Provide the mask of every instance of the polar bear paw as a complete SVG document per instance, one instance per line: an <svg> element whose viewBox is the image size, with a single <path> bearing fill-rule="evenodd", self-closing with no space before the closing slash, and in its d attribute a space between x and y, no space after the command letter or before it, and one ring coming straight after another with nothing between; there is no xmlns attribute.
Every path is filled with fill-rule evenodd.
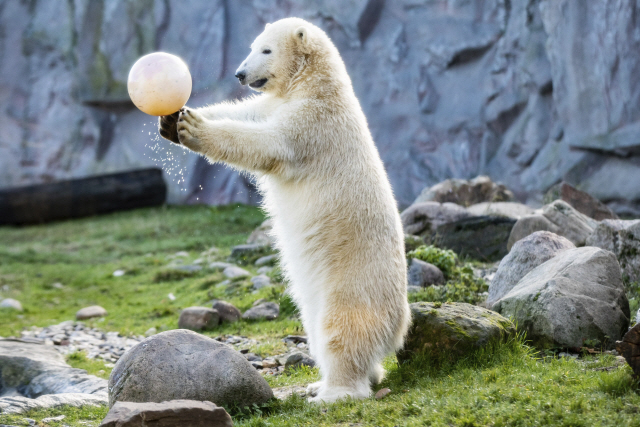
<svg viewBox="0 0 640 427"><path fill-rule="evenodd" d="M185 146L197 152L201 142L201 141L206 119L197 111L186 107L183 107L180 111L179 118L177 124L177 132L180 143Z"/></svg>
<svg viewBox="0 0 640 427"><path fill-rule="evenodd" d="M306 390L306 394L309 396L316 396L321 388L323 387L324 383L323 381L319 381L308 385Z"/></svg>

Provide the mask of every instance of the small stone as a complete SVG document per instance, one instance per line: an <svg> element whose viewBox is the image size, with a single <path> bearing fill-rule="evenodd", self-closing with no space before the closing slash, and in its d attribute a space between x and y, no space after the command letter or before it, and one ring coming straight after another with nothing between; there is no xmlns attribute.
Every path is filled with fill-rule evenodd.
<svg viewBox="0 0 640 427"><path fill-rule="evenodd" d="M157 333L157 329L155 327L151 327L144 333L145 337L148 337L156 334Z"/></svg>
<svg viewBox="0 0 640 427"><path fill-rule="evenodd" d="M224 409L208 401L180 400L172 400L159 403L149 402L142 403L128 402L116 402L100 425L100 427L136 427L144 425L181 427L233 427L232 419Z"/></svg>
<svg viewBox="0 0 640 427"><path fill-rule="evenodd" d="M11 309L19 311L23 311L23 307L19 301L11 298L8 298L1 301L0 302L0 309Z"/></svg>
<svg viewBox="0 0 640 427"><path fill-rule="evenodd" d="M270 358L267 358L262 361L263 368L267 369L274 368L278 367L279 363L275 360Z"/></svg>
<svg viewBox="0 0 640 427"><path fill-rule="evenodd" d="M63 289L64 287L64 285L62 283L58 282L51 284L52 289L53 288L58 289Z"/></svg>
<svg viewBox="0 0 640 427"><path fill-rule="evenodd" d="M286 370L290 369L294 369L303 366L307 366L312 368L315 367L315 360L308 355L299 351L288 356L284 365Z"/></svg>
<svg viewBox="0 0 640 427"><path fill-rule="evenodd" d="M59 415L59 416L44 418L41 421L41 423L48 424L46 423L61 421L67 417L64 415Z"/></svg>
<svg viewBox="0 0 640 427"><path fill-rule="evenodd" d="M125 270L119 270L121 269L114 271L113 274L114 277L120 277L126 274Z"/></svg>
<svg viewBox="0 0 640 427"><path fill-rule="evenodd" d="M261 370L263 369L263 365L261 361L250 361L251 365L255 368L259 370Z"/></svg>
<svg viewBox="0 0 640 427"><path fill-rule="evenodd" d="M179 251L174 254L173 257L189 257L189 253L185 251Z"/></svg>
<svg viewBox="0 0 640 427"><path fill-rule="evenodd" d="M209 264L209 267L210 269L218 271L226 269L228 267L233 266L233 264L224 262L213 262Z"/></svg>
<svg viewBox="0 0 640 427"><path fill-rule="evenodd" d="M221 321L225 321L231 323L237 322L241 318L242 314L239 309L232 304L228 302L220 300L215 300L212 305L212 308L218 311Z"/></svg>
<svg viewBox="0 0 640 427"><path fill-rule="evenodd" d="M277 262L278 258L277 254L274 254L265 256L262 257L257 259L254 265L258 267L263 266L272 266Z"/></svg>
<svg viewBox="0 0 640 427"><path fill-rule="evenodd" d="M243 319L252 320L273 320L277 318L279 314L279 305L275 303L271 302L264 302L246 311L243 315Z"/></svg>
<svg viewBox="0 0 640 427"><path fill-rule="evenodd" d="M276 242L271 232L273 225L273 219L267 219L257 228L252 232L247 241L248 244L272 245Z"/></svg>
<svg viewBox="0 0 640 427"><path fill-rule="evenodd" d="M198 331L204 329L209 329L217 327L219 323L219 315L216 309L205 307L189 307L182 310L178 324L179 329L188 329Z"/></svg>
<svg viewBox="0 0 640 427"><path fill-rule="evenodd" d="M414 286L425 287L433 285L439 285L444 284L445 279L441 270L437 267L429 263L418 259L411 259L408 271L408 286Z"/></svg>
<svg viewBox="0 0 640 427"><path fill-rule="evenodd" d="M264 275L260 275L252 278L251 281L255 290L258 290L265 287L271 286L270 278L268 276Z"/></svg>
<svg viewBox="0 0 640 427"><path fill-rule="evenodd" d="M28 418L24 418L23 421L27 422L30 426L34 426L36 424L36 420Z"/></svg>
<svg viewBox="0 0 640 427"><path fill-rule="evenodd" d="M409 293L413 293L423 291L421 290L425 289L420 286L413 286L409 285L407 288L407 292Z"/></svg>
<svg viewBox="0 0 640 427"><path fill-rule="evenodd" d="M282 339L286 343L291 343L295 344L302 343L308 343L308 338L307 336L293 335L289 335Z"/></svg>
<svg viewBox="0 0 640 427"><path fill-rule="evenodd" d="M271 254L274 252L270 245L266 244L244 244L233 247L229 260L230 261L243 265L251 264L261 257Z"/></svg>
<svg viewBox="0 0 640 427"><path fill-rule="evenodd" d="M106 310L102 307L97 305L81 308L76 314L76 320L85 320L87 319L106 316L108 314Z"/></svg>
<svg viewBox="0 0 640 427"><path fill-rule="evenodd" d="M166 296L168 297L170 301L175 301L176 299L176 298L173 293L170 293Z"/></svg>
<svg viewBox="0 0 640 427"><path fill-rule="evenodd" d="M223 273L227 278L232 279L238 279L248 277L252 275L247 271L241 268L234 265L233 265L224 269Z"/></svg>
<svg viewBox="0 0 640 427"><path fill-rule="evenodd" d="M257 271L258 274L267 274L274 270L274 267L266 266L262 266L264 267L260 267Z"/></svg>
<svg viewBox="0 0 640 427"><path fill-rule="evenodd" d="M389 388L381 388L375 395L375 399L380 400L387 396L391 391Z"/></svg>
<svg viewBox="0 0 640 427"><path fill-rule="evenodd" d="M180 265L178 266L174 266L173 269L176 270L194 273L199 271L202 270L202 266L198 265Z"/></svg>

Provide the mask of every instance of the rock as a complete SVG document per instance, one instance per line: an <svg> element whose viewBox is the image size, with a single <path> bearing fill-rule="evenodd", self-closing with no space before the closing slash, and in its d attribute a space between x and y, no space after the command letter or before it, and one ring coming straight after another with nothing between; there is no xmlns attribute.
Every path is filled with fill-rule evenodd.
<svg viewBox="0 0 640 427"><path fill-rule="evenodd" d="M119 270L121 269L113 271L113 276L116 277L120 277L125 275L126 273L126 271L124 270Z"/></svg>
<svg viewBox="0 0 640 427"><path fill-rule="evenodd" d="M538 231L518 241L513 247L507 256L503 258L496 272L489 285L489 293L485 306L490 307L498 300L507 294L527 273L563 251L575 248L575 245L567 239L563 237L547 231Z"/></svg>
<svg viewBox="0 0 640 427"><path fill-rule="evenodd" d="M401 218L405 234L423 236L429 238L436 230L439 225L446 224L457 221L470 216L466 210L461 206L451 203L425 202L414 204L401 213Z"/></svg>
<svg viewBox="0 0 640 427"><path fill-rule="evenodd" d="M420 286L408 286L407 289L407 293L414 293L422 291L424 288Z"/></svg>
<svg viewBox="0 0 640 427"><path fill-rule="evenodd" d="M487 344L495 340L499 340L515 333L515 328L511 321L492 311L465 303L437 303L420 302L410 304L413 322L406 339L404 348L396 354L400 363L408 361L413 357L422 354L437 358L446 358L453 360Z"/></svg>
<svg viewBox="0 0 640 427"><path fill-rule="evenodd" d="M420 236L405 234L404 240L405 242L405 252L409 252L425 244L423 239Z"/></svg>
<svg viewBox="0 0 640 427"><path fill-rule="evenodd" d="M264 266L257 269L257 273L260 275L261 274L265 274L265 275L273 271L274 267L266 266Z"/></svg>
<svg viewBox="0 0 640 427"><path fill-rule="evenodd" d="M248 310L243 314L242 318L249 320L273 320L277 318L279 314L279 306L277 303L269 302L265 302L257 305Z"/></svg>
<svg viewBox="0 0 640 427"><path fill-rule="evenodd" d="M272 266L276 264L278 260L278 256L275 254L271 254L273 255L268 255L257 259L255 262L255 266L259 267L264 266Z"/></svg>
<svg viewBox="0 0 640 427"><path fill-rule="evenodd" d="M241 407L264 403L274 396L270 388L261 376L241 354L229 346L189 330L172 330L149 337L123 355L116 364L109 379L109 403L112 407L117 401L134 402L161 402L171 400L183 399L212 402L219 406L228 407Z"/></svg>
<svg viewBox="0 0 640 427"><path fill-rule="evenodd" d="M544 198L545 203L551 203L555 200L559 199L565 201L579 212L598 221L606 219L619 219L617 215L608 207L600 201L589 194L576 188L565 182L562 182L550 188Z"/></svg>
<svg viewBox="0 0 640 427"><path fill-rule="evenodd" d="M557 200L543 207L543 215L560 228L558 233L571 241L577 246L583 246L587 238L594 230L597 225L596 221L577 211L567 203L561 200Z"/></svg>
<svg viewBox="0 0 640 427"><path fill-rule="evenodd" d="M0 301L0 309L10 309L19 311L23 311L23 307L19 301L11 298L7 298Z"/></svg>
<svg viewBox="0 0 640 427"><path fill-rule="evenodd" d="M291 343L295 344L304 343L308 343L308 338L307 336L293 335L289 335L282 339L286 343Z"/></svg>
<svg viewBox="0 0 640 427"><path fill-rule="evenodd" d="M526 216L517 220L510 234L507 246L510 251L514 244L518 241L538 231L547 231L556 234L560 233L559 227L553 223L543 215L541 213Z"/></svg>
<svg viewBox="0 0 640 427"><path fill-rule="evenodd" d="M375 398L376 400L380 400L387 396L392 391L388 388L383 388L376 392L375 394Z"/></svg>
<svg viewBox="0 0 640 427"><path fill-rule="evenodd" d="M514 226L509 239L509 248L519 240L536 231L548 231L565 237L577 246L584 246L586 239L593 231L597 225L597 221L579 212L562 200L557 200L549 204L544 206L541 213L520 218Z"/></svg>
<svg viewBox="0 0 640 427"><path fill-rule="evenodd" d="M233 264L224 262L212 262L209 264L209 268L216 271L222 271L229 267L234 266Z"/></svg>
<svg viewBox="0 0 640 427"><path fill-rule="evenodd" d="M423 189L419 196L415 199L414 204L430 201L442 203L449 202L464 206L468 206L484 202L503 202L513 200L514 196L504 185L495 183L487 176L479 176L471 180L453 179L448 179L431 187Z"/></svg>
<svg viewBox="0 0 640 427"><path fill-rule="evenodd" d="M640 281L640 220L603 220L595 229L593 233L586 239L586 244L590 246L595 246L612 252L616 255L623 270L623 274L631 281Z"/></svg>
<svg viewBox="0 0 640 427"><path fill-rule="evenodd" d="M234 265L231 266L227 267L226 267L223 272L223 273L227 278L232 279L239 279L249 277L252 275L247 271L241 268Z"/></svg>
<svg viewBox="0 0 640 427"><path fill-rule="evenodd" d="M273 246L275 242L275 238L271 235L273 226L273 219L267 219L257 228L252 232L247 241L247 244L253 244Z"/></svg>
<svg viewBox="0 0 640 427"><path fill-rule="evenodd" d="M241 318L242 314L239 309L232 304L228 302L220 300L215 300L212 305L212 308L218 312L221 321L232 323L237 322Z"/></svg>
<svg viewBox="0 0 640 427"><path fill-rule="evenodd" d="M263 274L261 274L261 275L253 277L251 281L255 290L258 290L265 287L271 286L270 278L267 276Z"/></svg>
<svg viewBox="0 0 640 427"><path fill-rule="evenodd" d="M445 280L442 271L437 267L431 264L418 259L412 258L410 261L408 272L408 286L415 286L424 287L443 284Z"/></svg>
<svg viewBox="0 0 640 427"><path fill-rule="evenodd" d="M171 267L175 270L183 271L185 272L194 273L202 270L202 266L198 265L179 265Z"/></svg>
<svg viewBox="0 0 640 427"><path fill-rule="evenodd" d="M258 259L267 255L273 254L274 250L267 244L245 244L243 245L238 245L232 248L232 250L229 261L242 265L246 265L254 263Z"/></svg>
<svg viewBox="0 0 640 427"><path fill-rule="evenodd" d="M616 341L616 350L627 362L636 376L640 376L640 322L626 332L621 341Z"/></svg>
<svg viewBox="0 0 640 427"><path fill-rule="evenodd" d="M302 366L307 366L312 368L316 366L315 360L308 355L304 353L300 352L295 352L287 357L286 361L284 365L285 366L285 370L294 369L298 368Z"/></svg>
<svg viewBox="0 0 640 427"><path fill-rule="evenodd" d="M108 313L103 307L96 305L87 307L77 310L76 317L77 320L84 320L97 317L105 317Z"/></svg>
<svg viewBox="0 0 640 427"><path fill-rule="evenodd" d="M475 259L487 262L498 261L508 253L507 244L511 231L517 220L509 218L484 216L467 218L451 223L438 226L435 237L436 244L440 247L452 250L462 257L468 256Z"/></svg>
<svg viewBox="0 0 640 427"><path fill-rule="evenodd" d="M151 327L144 333L145 337L148 337L156 334L157 332L157 328L153 327Z"/></svg>
<svg viewBox="0 0 640 427"><path fill-rule="evenodd" d="M72 407L93 406L102 406L107 404L107 399L106 395L96 395L81 393L60 393L58 394L51 394L43 395L33 399L25 397L8 397L0 398L0 413L5 414L18 414L35 410L42 410L66 406Z"/></svg>
<svg viewBox="0 0 640 427"><path fill-rule="evenodd" d="M220 319L218 311L214 309L206 307L199 307L196 306L192 307L186 308L181 311L178 323L178 327L182 329L188 329L198 331L204 329L211 329L218 326Z"/></svg>
<svg viewBox="0 0 640 427"><path fill-rule="evenodd" d="M620 267L614 253L592 246L565 250L532 270L520 280L512 290L494 304L493 308L503 315L512 318L526 333L527 339L539 348L558 347L582 347L586 340L596 340L606 345L622 337L628 328L630 315L629 306L622 281Z"/></svg>
<svg viewBox="0 0 640 427"><path fill-rule="evenodd" d="M484 202L472 205L467 208L468 213L473 216L500 216L509 218L518 219L524 216L530 215L534 213L534 209L526 205L514 202Z"/></svg>
<svg viewBox="0 0 640 427"><path fill-rule="evenodd" d="M64 357L52 346L8 340L0 340L0 380L3 390L15 389L20 392L9 396L0 397L0 413L21 413L32 409L47 408L64 405L77 406L107 404L107 382L103 379L88 374L83 370L72 368L64 361Z"/></svg>
<svg viewBox="0 0 640 427"><path fill-rule="evenodd" d="M190 400L172 400L159 403L147 402L142 403L132 402L117 402L113 405L99 427L136 427L146 425L180 427L232 427L233 423L231 418L225 410L210 402L205 402Z"/></svg>

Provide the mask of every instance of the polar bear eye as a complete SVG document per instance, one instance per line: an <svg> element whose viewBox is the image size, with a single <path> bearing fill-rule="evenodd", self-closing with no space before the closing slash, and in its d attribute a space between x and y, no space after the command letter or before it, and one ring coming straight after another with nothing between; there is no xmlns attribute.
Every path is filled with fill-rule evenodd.
<svg viewBox="0 0 640 427"><path fill-rule="evenodd" d="M270 54L271 52L271 50L269 49L265 49L261 52L264 54Z"/></svg>

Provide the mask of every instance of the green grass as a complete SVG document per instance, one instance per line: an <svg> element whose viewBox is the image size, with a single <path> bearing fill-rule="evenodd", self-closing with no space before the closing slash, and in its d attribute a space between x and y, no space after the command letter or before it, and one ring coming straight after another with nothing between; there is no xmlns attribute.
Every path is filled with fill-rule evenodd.
<svg viewBox="0 0 640 427"><path fill-rule="evenodd" d="M281 339L286 335L304 333L290 301L283 294L283 285L253 293L247 280L235 282L228 286L215 286L224 279L221 273L207 270L187 274L174 268L176 252L187 251L185 262L207 257L206 262L226 259L233 245L244 243L248 235L264 218L259 209L241 206L216 208L198 206L155 208L40 226L18 228L0 227L0 296L19 299L25 308L25 312L0 311L0 336L18 336L24 327L49 325L72 319L79 308L94 304L103 305L110 313L103 321L95 320L87 323L105 330L129 334L141 334L151 327L163 330L176 328L179 310L192 305L206 305L214 298L228 300L245 311L259 298L281 302L283 316L276 321L225 323L216 330L204 332L208 336L227 334L245 335L260 341L249 350L265 356L283 353L287 349ZM388 375L376 390L386 386L393 391L382 400L344 401L329 405L312 405L296 395L284 401L273 401L247 412L233 412L235 426L544 426L638 426L640 402L637 383L628 368L609 355L582 358L578 360L540 357L518 338L479 351L453 363L442 360L418 360L399 366L393 356L384 360ZM60 408L11 416L0 414L0 424L26 425L25 417L40 421L44 418L64 414L66 419L48 425L97 426L106 413L106 407ZM318 370L305 368L275 377L265 377L272 387L305 385L318 379ZM101 361L87 359L83 352L67 356L67 363L107 379L110 371ZM412 298L433 299L464 298L464 294L453 292L469 281L457 280L455 289L446 295L443 287L439 294L412 294ZM124 276L114 277L113 272L119 269L127 271ZM202 253L214 246L220 250L216 254ZM64 285L61 290L51 285L58 282ZM177 298L172 302L167 296L170 292ZM254 266L245 266L254 274Z"/></svg>

